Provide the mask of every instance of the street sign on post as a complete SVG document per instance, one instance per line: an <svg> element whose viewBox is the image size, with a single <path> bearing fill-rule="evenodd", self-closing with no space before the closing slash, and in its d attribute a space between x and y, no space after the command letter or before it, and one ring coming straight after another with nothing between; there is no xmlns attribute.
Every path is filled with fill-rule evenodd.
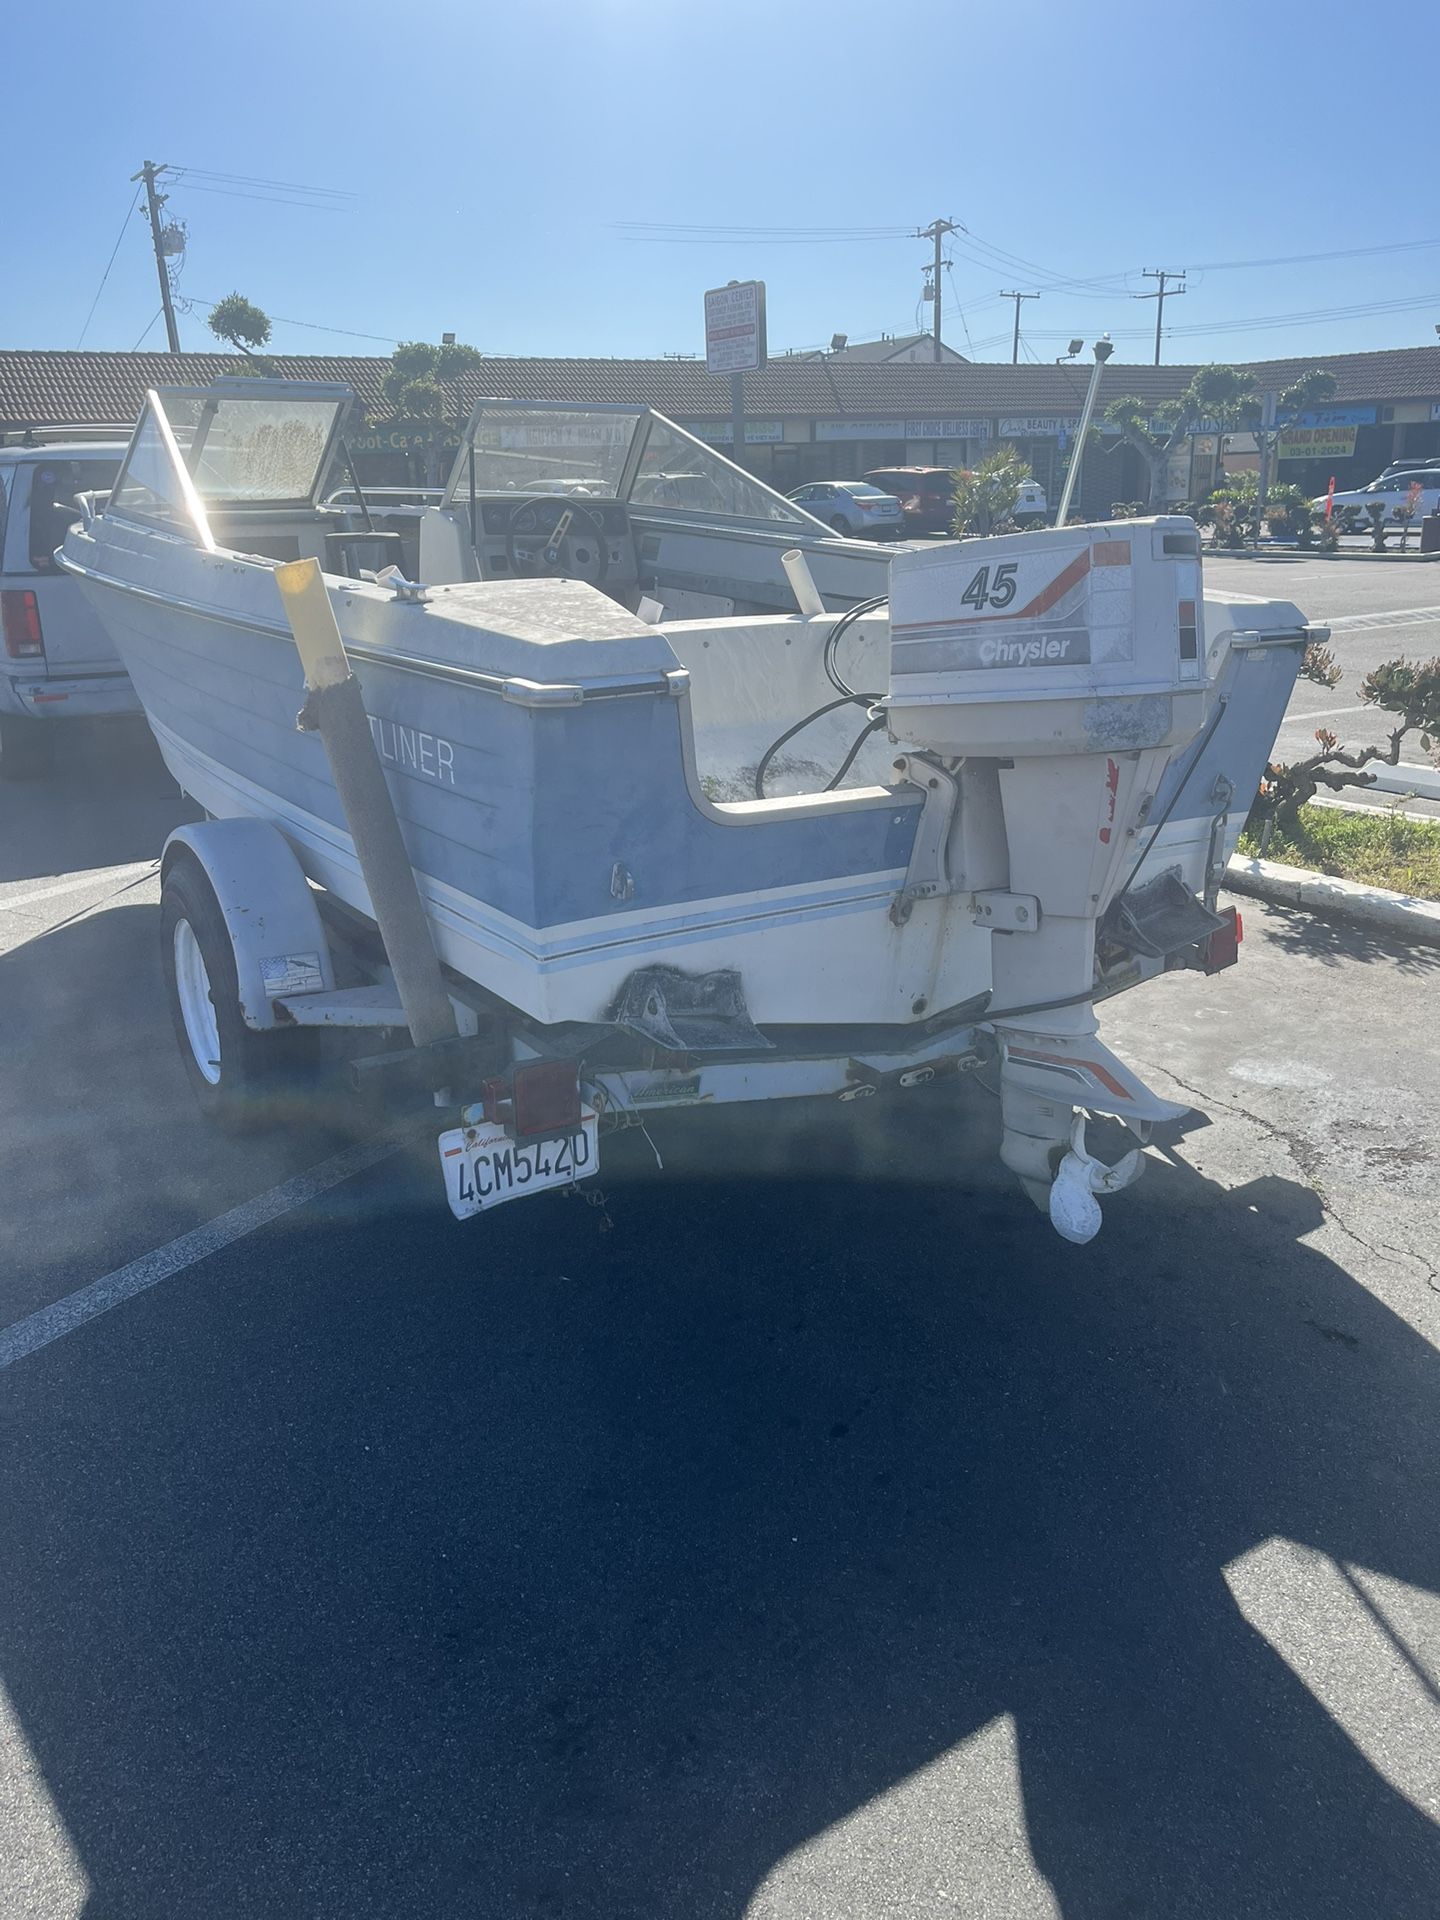
<svg viewBox="0 0 1440 1920"><path fill-rule="evenodd" d="M764 282L751 280L707 291L704 298L707 371L731 375L732 445L735 459L740 460L745 443L744 424L744 373L764 367L767 356Z"/></svg>
<svg viewBox="0 0 1440 1920"><path fill-rule="evenodd" d="M756 370L766 365L765 283L756 280L737 282L704 293L707 370L713 373L739 373Z"/></svg>

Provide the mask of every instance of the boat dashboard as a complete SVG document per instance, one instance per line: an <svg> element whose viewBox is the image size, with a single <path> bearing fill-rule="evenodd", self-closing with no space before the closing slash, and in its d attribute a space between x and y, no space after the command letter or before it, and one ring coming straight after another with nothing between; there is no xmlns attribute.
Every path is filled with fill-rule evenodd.
<svg viewBox="0 0 1440 1920"><path fill-rule="evenodd" d="M473 551L480 576L485 579L557 576L582 580L616 595L636 587L639 575L636 542L627 504L621 499L545 491L478 495L473 504L463 503L462 510L470 515Z"/></svg>

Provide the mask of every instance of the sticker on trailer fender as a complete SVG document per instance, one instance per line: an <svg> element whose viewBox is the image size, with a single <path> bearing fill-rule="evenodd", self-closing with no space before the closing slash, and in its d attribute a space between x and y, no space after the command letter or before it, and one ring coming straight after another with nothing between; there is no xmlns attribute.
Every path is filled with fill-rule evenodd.
<svg viewBox="0 0 1440 1920"><path fill-rule="evenodd" d="M320 953L311 952L262 957L260 963L262 979L267 998L322 990L324 984Z"/></svg>

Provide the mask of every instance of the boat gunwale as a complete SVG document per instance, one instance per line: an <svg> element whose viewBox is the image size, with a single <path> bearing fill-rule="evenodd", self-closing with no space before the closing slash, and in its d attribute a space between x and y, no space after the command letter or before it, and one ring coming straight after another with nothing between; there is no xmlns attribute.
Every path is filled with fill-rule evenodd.
<svg viewBox="0 0 1440 1920"><path fill-rule="evenodd" d="M924 803L923 791L909 782L742 801L714 801L705 791L698 761L689 671L680 665L659 675L589 687L566 683L540 683L344 641L346 655L362 662L470 687L532 710L555 710L622 698L648 697L674 700L681 733L681 760L686 790L692 805L710 821L733 829L884 808L920 813ZM78 561L61 546L55 558L66 573L151 604L288 643L293 641L288 627L139 585ZM247 557L219 548L210 559L243 560ZM93 532L76 528L67 538L77 534L95 544Z"/></svg>

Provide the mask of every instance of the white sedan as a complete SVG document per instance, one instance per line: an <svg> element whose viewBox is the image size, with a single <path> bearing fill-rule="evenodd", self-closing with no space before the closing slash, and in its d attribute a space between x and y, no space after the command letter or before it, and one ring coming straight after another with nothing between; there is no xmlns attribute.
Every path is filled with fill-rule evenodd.
<svg viewBox="0 0 1440 1920"><path fill-rule="evenodd" d="M903 534L903 511L899 498L865 482L812 482L793 491L786 497L829 525L838 533L894 540Z"/></svg>
<svg viewBox="0 0 1440 1920"><path fill-rule="evenodd" d="M1334 511L1364 527L1372 506L1384 506L1386 520L1395 520L1408 500L1413 486L1418 483L1421 489L1416 519L1435 512L1440 504L1440 472L1433 470L1388 472L1362 488L1336 492L1333 497ZM1312 500L1312 507L1323 516L1327 496L1323 494Z"/></svg>

